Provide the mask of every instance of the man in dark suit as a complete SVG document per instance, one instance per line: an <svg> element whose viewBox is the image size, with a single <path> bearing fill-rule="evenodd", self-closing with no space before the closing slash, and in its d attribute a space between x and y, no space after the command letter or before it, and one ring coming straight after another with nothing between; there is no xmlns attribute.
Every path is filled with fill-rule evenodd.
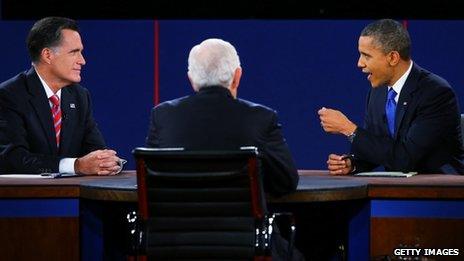
<svg viewBox="0 0 464 261"><path fill-rule="evenodd" d="M188 61L188 76L194 90L195 94L159 104L152 111L147 143L148 147L182 147L188 150L235 150L243 146L257 146L263 158L263 171L264 189L272 194L281 195L295 190L298 182L298 174L288 147L283 137L276 113L272 110L264 106L237 98L237 91L242 72L238 55L234 47L229 43L219 39L209 39L192 48Z"/></svg>
<svg viewBox="0 0 464 261"><path fill-rule="evenodd" d="M27 44L32 63L32 68L0 84L0 141L4 146L0 156L0 172L5 173L47 173L52 172L109 175L117 173L121 168L115 151L105 149L105 144L102 136L93 118L89 92L78 84L81 80L80 72L85 62L82 52L83 47L76 22L70 19L55 17L48 17L36 22L29 33Z"/></svg>
<svg viewBox="0 0 464 261"><path fill-rule="evenodd" d="M360 55L358 66L365 73L373 88L369 92L365 117L365 128L358 127L339 111L326 108L319 110L321 124L326 132L346 135L352 143L352 154L349 158L342 155L330 154L327 162L330 173L336 175L344 175L355 172L369 171L380 165L387 170L404 172L464 174L463 158L464 154L461 137L460 114L456 96L447 81L415 64L410 57L410 38L406 29L399 23L389 18L373 22L364 28L359 39L358 47Z"/></svg>

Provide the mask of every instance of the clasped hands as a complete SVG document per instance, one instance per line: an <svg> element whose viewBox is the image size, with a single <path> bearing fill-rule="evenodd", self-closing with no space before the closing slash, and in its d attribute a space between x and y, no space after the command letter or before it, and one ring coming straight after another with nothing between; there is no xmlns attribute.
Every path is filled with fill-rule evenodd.
<svg viewBox="0 0 464 261"><path fill-rule="evenodd" d="M116 151L112 150L105 149L103 150L96 150L80 158L76 159L74 166L75 171L77 174L92 175L96 174L99 175L116 175L121 171L122 167L122 160L116 155Z"/></svg>
<svg viewBox="0 0 464 261"><path fill-rule="evenodd" d="M330 154L328 158L327 162L329 173L329 174L334 175L347 175L353 171L353 165L351 161L351 158L347 157L349 155L344 155Z"/></svg>
<svg viewBox="0 0 464 261"><path fill-rule="evenodd" d="M317 112L320 118L320 122L322 127L326 132L334 134L342 134L346 136L350 135L356 130L357 126L352 122L340 111L323 107ZM345 155L330 154L327 161L328 168L330 175L347 175L353 171L353 165L350 158Z"/></svg>

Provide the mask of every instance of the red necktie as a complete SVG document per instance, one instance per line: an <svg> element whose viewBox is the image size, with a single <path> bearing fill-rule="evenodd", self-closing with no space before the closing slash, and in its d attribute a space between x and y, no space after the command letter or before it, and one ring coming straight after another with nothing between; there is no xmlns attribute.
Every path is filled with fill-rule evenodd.
<svg viewBox="0 0 464 261"><path fill-rule="evenodd" d="M54 95L49 98L52 103L53 104L51 109L52 113L53 120L56 138L57 149L58 147L59 149L60 140L61 122L62 118L61 116L60 101L58 96L56 95Z"/></svg>

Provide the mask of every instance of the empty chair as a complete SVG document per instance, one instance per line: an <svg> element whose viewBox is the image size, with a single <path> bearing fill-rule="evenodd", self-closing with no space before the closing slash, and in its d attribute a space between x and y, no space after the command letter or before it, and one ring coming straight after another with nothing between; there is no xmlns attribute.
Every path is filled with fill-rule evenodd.
<svg viewBox="0 0 464 261"><path fill-rule="evenodd" d="M133 227L132 232L134 248L138 257L142 259L162 260L270 260L270 244L273 215L268 215L259 172L259 164L256 148L238 151L189 151L170 149L136 148L133 152L136 159L138 192L138 221L132 215Z"/></svg>

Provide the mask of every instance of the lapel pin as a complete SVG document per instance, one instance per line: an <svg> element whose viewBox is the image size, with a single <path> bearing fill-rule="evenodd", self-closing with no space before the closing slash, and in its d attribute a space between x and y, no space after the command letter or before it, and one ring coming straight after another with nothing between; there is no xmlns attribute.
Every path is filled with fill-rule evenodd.
<svg viewBox="0 0 464 261"><path fill-rule="evenodd" d="M69 105L71 106L69 107L74 109L75 108L75 104L73 103L72 103Z"/></svg>
<svg viewBox="0 0 464 261"><path fill-rule="evenodd" d="M406 106L407 104L407 102L404 102L403 105Z"/></svg>

